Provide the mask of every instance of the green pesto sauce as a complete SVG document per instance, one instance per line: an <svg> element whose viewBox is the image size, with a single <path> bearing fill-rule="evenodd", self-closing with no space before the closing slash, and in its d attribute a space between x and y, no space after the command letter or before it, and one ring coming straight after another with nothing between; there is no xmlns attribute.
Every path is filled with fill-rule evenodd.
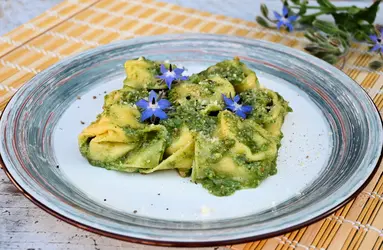
<svg viewBox="0 0 383 250"><path fill-rule="evenodd" d="M227 138L227 139L220 140L219 142L215 143L211 149L210 148L211 155L212 156L205 161L208 163L215 163L219 162L222 158L235 144L235 141L236 140Z"/></svg>
<svg viewBox="0 0 383 250"><path fill-rule="evenodd" d="M213 178L206 179L201 182L204 188L205 188L212 194L216 196L228 196L233 194L234 192L243 188L241 183L237 181L229 179L221 179L213 177Z"/></svg>
<svg viewBox="0 0 383 250"><path fill-rule="evenodd" d="M192 169L191 168L189 169L179 169L178 171L181 177L190 177L192 173Z"/></svg>
<svg viewBox="0 0 383 250"><path fill-rule="evenodd" d="M250 177L246 182L235 180L230 176L220 174L211 169L205 169L205 178L197 181L203 185L209 192L217 196L227 196L232 194L237 190L247 188L253 188L259 185L261 181L276 173L276 165L275 160L266 160L254 162L249 162L244 155L233 156L234 161L237 166L246 168ZM172 107L167 113L168 119L159 121L159 124L164 126L168 132L166 139L166 147L170 145L175 138L177 138L182 127L187 126L190 130L206 135L204 136L210 137L216 129L218 121L218 112L213 116L203 112L206 108L206 104L202 104L199 100L191 99L180 106L172 102ZM265 92L249 90L242 93L241 96L243 103L250 104L255 107L252 115L254 120L260 123L266 122L270 115L266 107L272 102L271 98ZM237 120L233 120L232 113L227 114L230 125L235 132L238 141L248 146L253 153L268 150L269 144L258 145L252 136L255 132L251 125L244 125L239 128ZM211 144L211 148L209 148L210 156L203 164L214 164L219 162L230 150L235 144L235 139L223 139ZM122 91L120 103L124 104L133 105L139 100L143 98L147 98L147 90L130 90L128 91ZM157 133L145 133L141 130L128 127L123 127L124 131L130 138L135 137L137 141L151 141L156 139ZM91 161L92 165L100 166L108 169L121 170L121 163L126 160L122 158L112 162ZM124 169L124 171L133 172L140 172L133 169ZM181 172L185 176L190 176L190 171ZM169 162L170 166L175 165L175 162ZM139 142L141 148L146 146ZM85 147L82 151L86 152ZM190 157L186 155L183 157Z"/></svg>
<svg viewBox="0 0 383 250"><path fill-rule="evenodd" d="M263 151L267 150L267 149L269 145L267 144L259 145L256 140L255 141L252 135L255 133L253 129L249 127L245 127L238 131L237 136L238 140L242 143L249 147L252 153Z"/></svg>
<svg viewBox="0 0 383 250"><path fill-rule="evenodd" d="M207 135L211 135L215 129L217 125L217 116L210 116L202 112L205 106L197 101L190 100L186 104L175 106L168 112L168 119L159 121L161 125L165 126L169 133L169 139L168 144L171 144L171 138L175 138L180 130L184 126L188 126L189 130L198 132Z"/></svg>
<svg viewBox="0 0 383 250"><path fill-rule="evenodd" d="M263 124L272 123L273 121L272 116L271 118L270 112L271 108L274 104L272 98L268 95L266 91L260 90L256 91L251 89L243 92L240 95L242 102L253 106L253 108L252 112L249 116L250 119L254 119L257 123L262 125Z"/></svg>
<svg viewBox="0 0 383 250"><path fill-rule="evenodd" d="M122 102L126 102L130 104L134 104L139 100L145 98L147 98L148 94L147 90L143 89L140 90L128 91L126 91L122 92L122 96L121 100Z"/></svg>
<svg viewBox="0 0 383 250"><path fill-rule="evenodd" d="M239 155L235 157L234 156L234 161L240 166L247 168L250 172L256 175L259 179L263 179L269 176L269 175L273 175L277 172L276 165L276 159L260 161L256 161L252 162L248 161L244 155Z"/></svg>
<svg viewBox="0 0 383 250"><path fill-rule="evenodd" d="M288 105L288 104L278 93L274 92L278 98L276 101L268 94L269 90L262 89L258 90L251 89L240 93L241 102L252 105L253 109L251 113L248 118L253 120L259 124L263 126L275 122L271 114L273 106L280 105L282 109L280 115L284 116L288 112L292 112L292 109Z"/></svg>
<svg viewBox="0 0 383 250"><path fill-rule="evenodd" d="M113 94L104 98L109 101L110 105L114 104L134 106L137 101L148 98L148 92L152 89L163 89L166 93L161 97L170 101L173 105L167 111L168 119L154 121L162 128L159 130L148 131L149 125L139 129L134 129L128 126L122 128L126 134L137 146L128 153L116 160L88 161L93 165L116 170L130 172L140 172L140 168L130 168L124 163L138 159L142 164L141 158L145 160L154 159L161 161L165 150L179 135L182 128L186 127L193 132L193 136L207 138L196 141L196 151L183 153L178 157L184 159L192 158L199 163L197 168L201 168L200 176L193 177L192 169L177 169L182 177L192 175L192 180L202 184L211 193L217 196L228 196L240 189L257 187L268 176L276 174L276 156L273 152L264 159L257 161L250 161L245 153L236 155L232 149L240 143L241 147L246 147L254 154L268 151L272 147L279 147L282 134L277 137L261 134L258 129L264 128L275 122L273 115L273 106L281 107L277 117L283 116L292 110L288 104L279 94L263 89L252 89L239 93L242 104L250 105L254 108L245 121L231 113L224 113L225 122L230 132L228 138L213 138L213 133L217 131L220 113L225 109L221 98L214 95L226 91L228 86L234 91L233 85L241 84L249 71L244 64L236 60L228 60L219 63L197 74L191 75L188 82L173 82L172 90L168 91L162 80L158 79L146 85L146 89L137 89L127 86ZM161 75L159 63L143 59L151 63L148 70L152 76ZM88 137L88 141L80 142L80 152L89 159L89 142L93 139ZM211 76L218 75L231 83L226 85L213 82ZM225 168L220 160L233 160L232 168ZM167 163L169 168L176 168L178 158ZM193 158L198 150L205 152L197 159ZM186 84L181 88L180 92L175 91L177 84ZM109 115L109 107L105 106L103 115Z"/></svg>
<svg viewBox="0 0 383 250"><path fill-rule="evenodd" d="M225 176L218 173L210 169L205 169L205 178L200 182L203 186L205 188L209 190L209 192L217 196L227 196L232 194L236 191L242 189L253 188L257 187L260 183L268 177L277 173L276 161L269 161L247 162L244 156L238 156L234 158L236 163L240 166L246 167L249 171L249 178L245 181L239 181L234 179L230 176Z"/></svg>
<svg viewBox="0 0 383 250"><path fill-rule="evenodd" d="M195 75L191 76L191 81L195 83L199 83L200 79L205 79L209 77L210 76L217 75L228 80L228 81L234 85L240 84L246 77L246 76L243 70L243 63L235 61L223 61L215 65L208 68L208 69L201 72Z"/></svg>

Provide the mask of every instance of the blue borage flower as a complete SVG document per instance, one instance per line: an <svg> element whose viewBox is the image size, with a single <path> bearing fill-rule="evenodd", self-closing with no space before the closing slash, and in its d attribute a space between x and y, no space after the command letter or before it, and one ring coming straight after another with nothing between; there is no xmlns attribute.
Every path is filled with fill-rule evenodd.
<svg viewBox="0 0 383 250"><path fill-rule="evenodd" d="M156 77L161 79L164 80L167 85L169 89L171 89L171 85L174 80L187 80L188 78L188 76L182 76L182 74L184 71L184 69L179 68L175 68L173 69L171 64L169 65L169 69L166 69L166 68L162 63L160 69L162 75L156 76Z"/></svg>
<svg viewBox="0 0 383 250"><path fill-rule="evenodd" d="M380 35L379 37L376 35L370 35L370 39L375 43L374 47L370 50L372 51L376 51L379 52L379 49L382 54L383 52L383 27L380 31Z"/></svg>
<svg viewBox="0 0 383 250"><path fill-rule="evenodd" d="M144 110L141 115L141 121L145 121L149 118L156 117L160 119L160 120L167 119L167 114L163 111L171 106L171 104L168 100L164 99L157 98L157 95L155 91L151 90L149 94L148 102L144 99L139 100L136 104L136 105Z"/></svg>
<svg viewBox="0 0 383 250"><path fill-rule="evenodd" d="M293 31L293 25L292 23L299 17L297 16L289 16L288 9L286 5L285 4L282 11L282 15L281 15L275 11L274 10L274 15L278 22L277 21L277 26L278 30L282 27L280 26L284 26L288 28L290 32Z"/></svg>
<svg viewBox="0 0 383 250"><path fill-rule="evenodd" d="M237 115L244 119L246 119L246 114L250 113L252 110L252 106L244 105L238 103L240 100L239 94L234 97L234 99L226 97L224 94L222 94L224 101L226 105L226 109L228 109L235 113Z"/></svg>

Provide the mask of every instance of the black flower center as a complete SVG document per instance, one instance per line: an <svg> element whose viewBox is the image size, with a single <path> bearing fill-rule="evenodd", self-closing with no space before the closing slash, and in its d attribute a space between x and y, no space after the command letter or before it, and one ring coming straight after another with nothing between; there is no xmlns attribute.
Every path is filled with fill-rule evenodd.
<svg viewBox="0 0 383 250"><path fill-rule="evenodd" d="M151 100L152 105L155 105L155 98L152 98L152 102Z"/></svg>
<svg viewBox="0 0 383 250"><path fill-rule="evenodd" d="M169 71L172 72L172 64L170 64L169 67Z"/></svg>
<svg viewBox="0 0 383 250"><path fill-rule="evenodd" d="M283 17L287 19L288 18L288 14L287 14Z"/></svg>
<svg viewBox="0 0 383 250"><path fill-rule="evenodd" d="M220 111L210 111L208 114L208 116L214 116L214 117L218 116L219 112Z"/></svg>
<svg viewBox="0 0 383 250"><path fill-rule="evenodd" d="M379 43L383 42L382 41L381 38L378 38L377 41Z"/></svg>

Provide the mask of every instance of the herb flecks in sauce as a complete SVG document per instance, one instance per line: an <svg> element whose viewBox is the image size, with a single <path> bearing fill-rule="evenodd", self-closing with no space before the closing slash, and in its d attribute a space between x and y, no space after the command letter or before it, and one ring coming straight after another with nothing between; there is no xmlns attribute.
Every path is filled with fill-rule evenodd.
<svg viewBox="0 0 383 250"><path fill-rule="evenodd" d="M285 116L291 110L287 103L278 93L260 87L256 74L237 58L218 63L184 81L178 81L169 89L162 79L155 78L161 73L160 63L141 58L125 62L127 76L122 89L111 92L105 96L104 111L79 136L80 151L92 165L114 170L147 174L161 170L176 169L181 177L191 176L192 183L199 183L211 193L217 196L227 196L240 189L257 187L267 177L276 173L276 164L277 152L282 137L281 128ZM161 98L168 100L172 104L165 109L167 118L157 120L151 125L149 120L141 121L140 118L144 110L136 105L139 100L150 108L148 96L149 91L155 91L157 95L161 92ZM229 112L221 95L235 97L236 102ZM242 105L251 105L251 111L240 117L234 113ZM169 64L163 64L169 70Z"/></svg>

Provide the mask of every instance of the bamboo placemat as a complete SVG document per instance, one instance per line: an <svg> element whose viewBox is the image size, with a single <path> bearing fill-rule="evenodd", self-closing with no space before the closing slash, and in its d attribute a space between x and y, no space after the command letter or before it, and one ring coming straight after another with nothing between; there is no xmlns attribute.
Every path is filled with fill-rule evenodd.
<svg viewBox="0 0 383 250"><path fill-rule="evenodd" d="M170 33L197 32L234 35L257 39L262 39L283 44L293 48L302 49L303 45L307 42L301 33L285 33L264 29L255 23L229 17L204 12L152 0L67 0L40 16L14 30L0 38L0 112L18 88L39 72L63 58L75 53L117 40L128 39L134 37ZM275 249L281 250L295 248L310 249L383 249L383 211L382 207L383 195L383 164L366 188L352 201L329 217L309 226L287 234L265 240L245 244L229 246L236 250L242 250L260 249L264 250ZM367 68L368 62L375 56L367 51L367 44L354 44L347 59L344 71L364 88L373 99L382 114L383 108L383 71L372 72Z"/></svg>

